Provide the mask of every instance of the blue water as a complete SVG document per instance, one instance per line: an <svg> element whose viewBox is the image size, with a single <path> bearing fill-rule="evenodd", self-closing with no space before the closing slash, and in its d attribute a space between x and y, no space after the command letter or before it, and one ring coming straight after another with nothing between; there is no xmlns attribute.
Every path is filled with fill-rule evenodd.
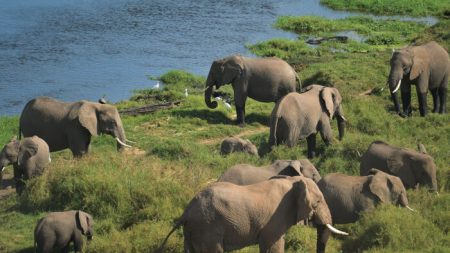
<svg viewBox="0 0 450 253"><path fill-rule="evenodd" d="M158 76L172 69L180 69L206 76L212 61L234 53L250 55L245 45L277 37L296 38L295 34L277 30L271 27L278 15L318 15L330 18L341 18L355 14L339 11L334 11L319 5L317 0L224 0L220 1L198 0L60 0L18 0L16 1L2 1L0 7L0 115L8 115L19 114L26 102L36 96L50 96L69 101L76 101L81 99L96 100L105 94L108 100L115 102L129 97L134 89L148 88L153 86L155 81L149 79L148 76ZM423 22L434 23L433 19L427 18Z"/></svg>

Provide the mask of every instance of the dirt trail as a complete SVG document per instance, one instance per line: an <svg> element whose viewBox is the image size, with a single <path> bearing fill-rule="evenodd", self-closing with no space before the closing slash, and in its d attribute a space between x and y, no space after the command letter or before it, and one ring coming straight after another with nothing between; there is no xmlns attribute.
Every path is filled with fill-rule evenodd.
<svg viewBox="0 0 450 253"><path fill-rule="evenodd" d="M236 135L233 136L235 137L240 137L247 136L264 132L269 130L269 127L258 127L260 128L245 130ZM199 143L202 144L210 145L220 143L223 139L223 137L217 137L219 138L206 139L200 140Z"/></svg>

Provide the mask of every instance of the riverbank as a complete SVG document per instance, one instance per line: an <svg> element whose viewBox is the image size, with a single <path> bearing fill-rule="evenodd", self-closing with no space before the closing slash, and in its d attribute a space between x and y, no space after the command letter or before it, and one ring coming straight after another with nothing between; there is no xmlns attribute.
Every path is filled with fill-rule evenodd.
<svg viewBox="0 0 450 253"><path fill-rule="evenodd" d="M120 109L150 103L182 99L182 104L173 109L140 116L126 116L122 118L128 139L137 141L136 149L117 154L114 141L109 135L93 138L91 153L81 160L73 160L69 151L53 153L50 167L44 176L29 181L27 193L18 198L13 193L0 201L0 218L2 225L0 231L0 252L33 252L33 229L37 220L50 210L82 209L93 214L96 222L94 240L87 245L87 252L154 252L188 202L198 191L217 179L223 171L237 163L267 164L276 159L300 159L306 157L306 141L293 148L280 146L268 153L268 123L273 103L259 103L249 99L246 110L248 125L243 129L233 125L235 114L220 103L218 109L210 110L205 106L202 94L205 77L179 71L170 71L159 78L165 82L164 90L140 90L129 100L116 104ZM315 17L280 17L276 23L277 27L299 33L299 40L272 40L248 47L257 55L272 55L282 57L295 66L305 84L318 83L325 85L333 84L341 91L345 116L348 120L346 135L342 141L335 140L328 148L318 139L319 156L312 160L322 175L333 172L359 175L359 156L373 140L383 140L394 145L415 149L418 141L424 144L436 162L440 196L428 193L425 189L408 191L410 206L419 212L413 213L401 208L385 206L367 214L356 224L337 226L351 233L349 237L332 237L326 252L356 252L362 250L369 252L448 252L450 248L450 218L448 210L450 203L450 124L450 114L443 115L431 114L424 118L418 117L417 98L413 93L413 117L404 119L394 114L387 90L382 90L386 81L392 45L397 48L414 41L437 40L449 50L450 38L447 34L450 30L449 22L443 19L432 27L408 22L367 20L363 18L351 18L333 21ZM259 159L241 154L234 154L224 157L219 154L220 140L227 136L239 134L255 143L264 155ZM286 252L315 252L315 229L298 226L291 228L286 237ZM304 42L308 37L323 36L349 30L360 32L365 38L374 37L373 43L351 40L346 43L330 41L313 48ZM1 117L0 122L0 143L5 143L17 133L18 117ZM169 239L168 252L182 252L183 237L180 229ZM255 246L238 252L259 252ZM221 88L225 93L232 94L230 85ZM374 90L372 95L359 95L368 90ZM337 137L337 129L333 123L333 136ZM190 96L185 97L184 91L187 87ZM10 174L12 169L8 167L6 171Z"/></svg>

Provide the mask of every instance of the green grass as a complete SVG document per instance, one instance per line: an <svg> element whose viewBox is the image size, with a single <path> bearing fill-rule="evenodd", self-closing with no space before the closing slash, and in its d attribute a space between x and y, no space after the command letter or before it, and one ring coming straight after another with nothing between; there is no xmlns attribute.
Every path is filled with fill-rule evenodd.
<svg viewBox="0 0 450 253"><path fill-rule="evenodd" d="M205 78L176 70L159 77L165 84L162 90L140 90L128 101L123 101L116 106L123 108L173 100L183 100L181 106L147 115L122 117L128 138L137 142L136 146L143 152L128 151L117 154L114 139L109 136L93 137L90 154L79 160L73 160L68 150L52 154L52 163L43 176L27 182L27 190L20 198L13 194L0 201L0 252L33 252L33 231L36 221L47 212L74 209L82 209L94 215L96 237L87 246L87 252L154 252L173 225L173 219L180 216L186 205L195 194L217 178L226 169L237 163L268 164L277 159L300 159L306 157L306 142L302 141L294 148L279 146L268 152L269 117L274 103L260 103L250 99L247 102L247 125L244 129L234 125L235 111L229 111L220 103L216 110L206 108L202 94ZM352 232L349 237L331 237L326 252L355 252L363 250L370 252L450 252L450 192L450 114L442 115L431 114L424 118L419 117L416 95L412 95L413 117L404 119L394 114L387 89L370 96L358 95L369 89L384 87L389 69L390 48L405 45L412 41L436 40L449 50L450 40L450 22L444 19L432 27L408 22L372 20L360 17L334 21L313 17L281 17L277 23L278 27L300 33L300 40L277 39L249 46L255 54L277 56L287 60L298 70L304 84L318 83L336 86L342 94L344 114L348 120L345 138L341 141L334 140L331 146L326 147L321 140L317 141L319 156L311 160L322 173L338 172L359 175L359 156L373 140L383 140L396 145L414 149L418 141L423 143L436 162L440 197L423 190L408 190L410 205L419 212L413 213L391 206L384 206L366 214L357 223L337 226L343 230ZM376 43L351 41L347 43L328 42L314 48L305 44L302 39L313 36L326 36L350 29L368 37L372 34L390 34L397 39ZM225 137L239 134L257 144L262 157L258 158L244 154L235 154L225 157L219 154L220 141ZM293 227L286 236L286 252L314 252L316 235L313 228ZM6 143L12 136L17 135L18 117L0 117L0 143ZM167 246L169 252L182 252L183 238L181 229L172 235ZM258 252L257 247L249 247L238 252ZM189 97L184 97L184 88L189 88ZM337 139L337 126L333 121L334 135ZM225 86L225 91L231 95L231 86ZM12 168L8 167L5 172L11 174Z"/></svg>

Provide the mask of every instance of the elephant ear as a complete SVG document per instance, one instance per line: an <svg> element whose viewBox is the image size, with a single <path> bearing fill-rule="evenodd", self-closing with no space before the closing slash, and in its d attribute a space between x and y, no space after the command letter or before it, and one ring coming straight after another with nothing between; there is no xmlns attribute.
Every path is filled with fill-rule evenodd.
<svg viewBox="0 0 450 253"><path fill-rule="evenodd" d="M87 235L86 234L90 226L92 221L90 220L90 216L86 213L82 211L77 211L76 214L77 223L79 224L79 227L82 232L83 235Z"/></svg>
<svg viewBox="0 0 450 253"><path fill-rule="evenodd" d="M386 203L391 203L391 195L390 193L393 186L391 181L387 179L387 174L380 171L379 171L374 174L375 175L370 175L369 178L369 187L371 192L379 198L381 202Z"/></svg>
<svg viewBox="0 0 450 253"><path fill-rule="evenodd" d="M241 75L243 73L244 67L243 61L241 56L235 56L231 57L221 65L221 70L224 84L231 83L235 79Z"/></svg>
<svg viewBox="0 0 450 253"><path fill-rule="evenodd" d="M412 59L412 66L410 72L410 80L413 80L417 78L425 69L426 62L425 64L426 56L423 52L416 51L413 56Z"/></svg>
<svg viewBox="0 0 450 253"><path fill-rule="evenodd" d="M301 169L301 165L299 161L295 160L288 163L290 164L287 166L278 173L278 175L285 175L293 177L294 176L302 176Z"/></svg>
<svg viewBox="0 0 450 253"><path fill-rule="evenodd" d="M18 159L18 165L23 164L25 161L26 160L35 155L38 151L38 146L35 142L31 141L29 141L24 144L26 145L21 145L19 146Z"/></svg>
<svg viewBox="0 0 450 253"><path fill-rule="evenodd" d="M91 103L87 102L83 102L79 109L78 114L78 118L81 125L88 130L91 135L96 136L98 135L97 119L96 110L95 106Z"/></svg>
<svg viewBox="0 0 450 253"><path fill-rule="evenodd" d="M307 185L304 181L300 179L293 184L293 189L296 193L297 199L297 215L296 213L297 222L309 218L309 214L313 211L312 203L309 191Z"/></svg>
<svg viewBox="0 0 450 253"><path fill-rule="evenodd" d="M335 111L335 95L332 88L326 87L322 89L320 93L320 97L322 100L325 107L326 111L330 118L330 119L334 117L333 116Z"/></svg>

